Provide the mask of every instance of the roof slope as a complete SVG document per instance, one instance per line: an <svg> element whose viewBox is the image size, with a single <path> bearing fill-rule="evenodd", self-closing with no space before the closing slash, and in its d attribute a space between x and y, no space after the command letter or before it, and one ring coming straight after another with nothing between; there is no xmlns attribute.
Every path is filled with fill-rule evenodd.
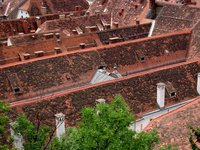
<svg viewBox="0 0 200 150"><path fill-rule="evenodd" d="M156 128L159 134L160 140L159 145L164 145L168 144L177 145L180 150L191 150L190 143L189 145L188 133L189 131L188 126L190 125L194 127L200 127L199 121L200 119L200 98L199 96L196 100L178 109L171 112L170 113L157 118L150 123L150 124L147 128L147 130L154 128Z"/></svg>
<svg viewBox="0 0 200 150"><path fill-rule="evenodd" d="M162 67L148 71L113 80L101 83L91 85L87 85L82 87L62 91L61 89L58 93L50 94L43 96L16 102L12 103L11 106L17 109L23 111L34 121L37 113L39 112L46 117L42 119L42 122L54 126L54 114L61 112L65 113L67 117L66 123L69 125L73 125L79 118L79 114L81 109L86 106L95 106L95 100L102 98L108 101L112 100L115 95L120 94L123 96L126 102L129 106L132 112L137 116L139 116L143 114L154 110L158 108L156 101L156 84L162 82L167 83L169 81L176 91L176 96L171 98L167 92L166 95L166 104L167 106L175 104L198 96L196 89L196 82L197 74L200 69L200 65L198 61L194 61L168 66ZM175 122L175 119L171 120ZM166 131L162 132L166 134ZM9 113L13 115L15 114Z"/></svg>

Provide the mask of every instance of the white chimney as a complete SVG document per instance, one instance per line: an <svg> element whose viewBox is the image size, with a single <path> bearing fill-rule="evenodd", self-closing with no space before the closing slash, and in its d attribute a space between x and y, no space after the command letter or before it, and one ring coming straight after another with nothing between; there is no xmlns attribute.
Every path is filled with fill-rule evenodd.
<svg viewBox="0 0 200 150"><path fill-rule="evenodd" d="M200 96L200 73L198 73L197 78L197 91Z"/></svg>
<svg viewBox="0 0 200 150"><path fill-rule="evenodd" d="M65 115L63 113L59 113L55 115L56 119L56 135L59 139L61 136L62 135L65 133Z"/></svg>
<svg viewBox="0 0 200 150"><path fill-rule="evenodd" d="M14 123L10 123L10 127L11 135L13 138L13 143L14 147L18 150L24 150L23 143L23 138L21 134L15 134L13 129L14 125Z"/></svg>
<svg viewBox="0 0 200 150"><path fill-rule="evenodd" d="M101 103L105 103L107 101L104 99L97 99L96 102L97 104Z"/></svg>
<svg viewBox="0 0 200 150"><path fill-rule="evenodd" d="M157 103L159 107L160 108L164 108L165 102L165 84L163 83L158 83L157 86Z"/></svg>

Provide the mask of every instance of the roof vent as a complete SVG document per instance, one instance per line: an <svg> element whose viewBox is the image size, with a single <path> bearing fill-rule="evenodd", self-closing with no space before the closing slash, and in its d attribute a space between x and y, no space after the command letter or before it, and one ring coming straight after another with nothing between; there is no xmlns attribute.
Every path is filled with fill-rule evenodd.
<svg viewBox="0 0 200 150"><path fill-rule="evenodd" d="M62 53L62 51L60 47L55 47L54 50L57 54Z"/></svg>
<svg viewBox="0 0 200 150"><path fill-rule="evenodd" d="M119 23L117 22L113 22L113 28L118 28L119 27Z"/></svg>
<svg viewBox="0 0 200 150"><path fill-rule="evenodd" d="M25 60L31 59L30 58L30 54L28 53L24 53L23 56Z"/></svg>
<svg viewBox="0 0 200 150"><path fill-rule="evenodd" d="M80 43L80 47L81 49L85 49L86 44L84 43Z"/></svg>
<svg viewBox="0 0 200 150"><path fill-rule="evenodd" d="M59 17L59 19L65 19L65 14L60 14Z"/></svg>
<svg viewBox="0 0 200 150"><path fill-rule="evenodd" d="M44 56L44 51L35 51L34 53L36 57L40 57Z"/></svg>

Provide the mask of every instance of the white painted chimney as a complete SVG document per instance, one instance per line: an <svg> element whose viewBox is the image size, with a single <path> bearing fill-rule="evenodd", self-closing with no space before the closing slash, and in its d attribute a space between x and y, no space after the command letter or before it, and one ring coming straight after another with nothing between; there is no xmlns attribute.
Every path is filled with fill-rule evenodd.
<svg viewBox="0 0 200 150"><path fill-rule="evenodd" d="M55 115L56 119L56 135L59 139L61 136L62 135L65 133L65 115L63 113L59 113Z"/></svg>
<svg viewBox="0 0 200 150"><path fill-rule="evenodd" d="M97 104L102 103L106 103L106 100L104 99L97 99L96 102Z"/></svg>
<svg viewBox="0 0 200 150"><path fill-rule="evenodd" d="M23 143L23 138L21 134L15 134L13 129L14 123L10 123L10 127L11 135L13 138L13 143L14 147L18 150L24 150Z"/></svg>
<svg viewBox="0 0 200 150"><path fill-rule="evenodd" d="M163 108L165 105L165 84L163 83L158 83L157 86L157 103L159 107L159 108Z"/></svg>
<svg viewBox="0 0 200 150"><path fill-rule="evenodd" d="M197 91L200 96L200 73L198 73L197 76Z"/></svg>

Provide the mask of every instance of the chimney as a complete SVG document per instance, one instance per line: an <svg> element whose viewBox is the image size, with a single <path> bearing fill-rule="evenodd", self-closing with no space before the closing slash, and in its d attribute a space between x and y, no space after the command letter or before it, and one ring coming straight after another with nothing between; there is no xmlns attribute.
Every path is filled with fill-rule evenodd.
<svg viewBox="0 0 200 150"><path fill-rule="evenodd" d="M36 57L40 57L44 56L44 54L45 52L41 50L42 51L35 51L34 53Z"/></svg>
<svg viewBox="0 0 200 150"><path fill-rule="evenodd" d="M62 53L62 51L60 47L55 47L54 50L56 53L57 54Z"/></svg>
<svg viewBox="0 0 200 150"><path fill-rule="evenodd" d="M59 113L55 115L56 123L56 135L59 139L65 132L65 115L63 113Z"/></svg>
<svg viewBox="0 0 200 150"><path fill-rule="evenodd" d="M30 54L29 53L25 53L23 54L24 60L26 60L30 59Z"/></svg>
<svg viewBox="0 0 200 150"><path fill-rule="evenodd" d="M65 19L65 14L60 14L59 17L59 19Z"/></svg>
<svg viewBox="0 0 200 150"><path fill-rule="evenodd" d="M81 6L75 6L75 11L76 11L80 12L81 10Z"/></svg>
<svg viewBox="0 0 200 150"><path fill-rule="evenodd" d="M119 27L119 23L117 22L113 22L113 28L118 28Z"/></svg>
<svg viewBox="0 0 200 150"><path fill-rule="evenodd" d="M41 6L41 11L42 15L46 15L47 13L47 7L43 6Z"/></svg>
<svg viewBox="0 0 200 150"><path fill-rule="evenodd" d="M157 103L160 109L163 108L164 108L165 102L165 84L163 83L158 83L157 86Z"/></svg>
<svg viewBox="0 0 200 150"><path fill-rule="evenodd" d="M105 99L97 99L96 102L96 104L103 103L107 102L106 101Z"/></svg>
<svg viewBox="0 0 200 150"><path fill-rule="evenodd" d="M42 24L40 23L42 23L40 17L36 17L37 28L38 27Z"/></svg>
<svg viewBox="0 0 200 150"><path fill-rule="evenodd" d="M23 144L23 138L21 134L17 134L17 136L14 132L14 128L13 130L15 123L14 122L12 123L10 123L10 127L11 135L13 138L13 144L15 148L19 150L23 150L24 149Z"/></svg>
<svg viewBox="0 0 200 150"><path fill-rule="evenodd" d="M197 91L200 96L200 73L198 73L197 76Z"/></svg>
<svg viewBox="0 0 200 150"><path fill-rule="evenodd" d="M85 43L80 43L80 47L81 49L85 49L85 45L86 47Z"/></svg>

